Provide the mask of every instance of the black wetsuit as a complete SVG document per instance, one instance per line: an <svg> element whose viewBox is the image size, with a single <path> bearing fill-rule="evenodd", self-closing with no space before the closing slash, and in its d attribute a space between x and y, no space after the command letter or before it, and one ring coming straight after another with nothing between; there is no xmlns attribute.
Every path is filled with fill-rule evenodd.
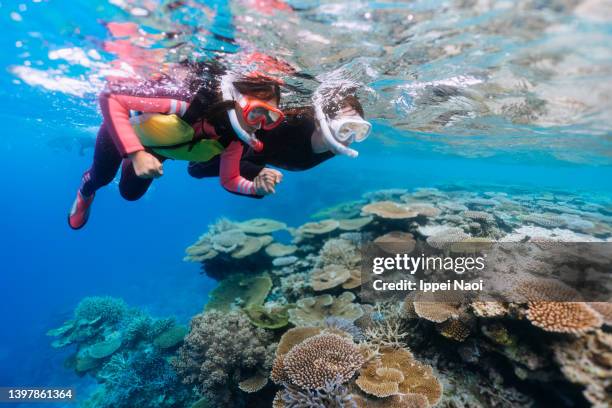
<svg viewBox="0 0 612 408"><path fill-rule="evenodd" d="M251 149L245 150L241 161L240 170L241 176L252 181L267 164L290 171L300 171L310 169L334 156L333 152L315 153L312 148L311 139L315 126L314 121L310 116L301 114L283 122L276 128L269 131L257 131L257 137L265 144L262 152L256 152ZM219 159L217 158L204 163L190 163L188 173L195 178L215 177L219 176Z"/></svg>

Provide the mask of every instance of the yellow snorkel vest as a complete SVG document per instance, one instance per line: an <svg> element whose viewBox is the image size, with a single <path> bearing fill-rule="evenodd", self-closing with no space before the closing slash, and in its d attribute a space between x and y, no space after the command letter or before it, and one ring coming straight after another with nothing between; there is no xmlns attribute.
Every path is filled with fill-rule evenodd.
<svg viewBox="0 0 612 408"><path fill-rule="evenodd" d="M217 140L209 139L202 139L194 140L194 129L175 114L149 114L147 113L130 118L132 126L143 145L161 156L172 159L199 162L206 162L223 152L224 148Z"/></svg>

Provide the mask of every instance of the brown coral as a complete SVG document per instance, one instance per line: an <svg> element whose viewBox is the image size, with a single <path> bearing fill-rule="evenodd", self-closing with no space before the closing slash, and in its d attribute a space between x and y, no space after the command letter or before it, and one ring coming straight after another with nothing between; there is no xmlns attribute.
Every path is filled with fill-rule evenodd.
<svg viewBox="0 0 612 408"><path fill-rule="evenodd" d="M348 381L362 365L364 361L359 349L353 342L344 337L334 334L323 333L305 340L293 348L284 356L283 363L286 376L293 384L305 389L315 389L323 387L329 382L338 382L343 383Z"/></svg>
<svg viewBox="0 0 612 408"><path fill-rule="evenodd" d="M458 317L461 309L461 302L464 296L460 291L446 291L434 294L428 293L419 293L415 295L414 305L414 312L421 318L437 323L441 323L449 319Z"/></svg>
<svg viewBox="0 0 612 408"><path fill-rule="evenodd" d="M592 329L600 327L603 323L601 316L592 309L586 303L580 302L544 302L538 301L528 303L527 317L532 324L545 330L550 332L573 333L582 333Z"/></svg>
<svg viewBox="0 0 612 408"><path fill-rule="evenodd" d="M459 319L449 319L437 326L437 330L445 337L461 342L465 340L470 334L470 329L468 325L463 322Z"/></svg>
<svg viewBox="0 0 612 408"><path fill-rule="evenodd" d="M273 243L265 248L265 253L274 258L278 257L282 257L286 256L291 255L296 252L298 246L292 245L286 245L278 243Z"/></svg>
<svg viewBox="0 0 612 408"><path fill-rule="evenodd" d="M545 301L555 301L559 302L572 301L576 301L580 300L580 295L577 291L560 281L555 279L545 278L538 278L530 276L524 276L520 275L512 279L516 281L513 290L519 300L528 302Z"/></svg>
<svg viewBox="0 0 612 408"><path fill-rule="evenodd" d="M412 354L404 349L394 349L389 348L383 349L380 359L374 360L367 364L361 371L356 383L361 390L371 395L379 397L387 397L400 394L419 394L425 396L429 404L433 405L438 402L442 394L442 385L433 374L432 368L415 360Z"/></svg>
<svg viewBox="0 0 612 408"><path fill-rule="evenodd" d="M473 301L470 305L475 315L479 317L491 318L492 317L500 317L505 315L508 313L508 309L507 305L501 302L495 301Z"/></svg>
<svg viewBox="0 0 612 408"><path fill-rule="evenodd" d="M408 254L412 252L416 246L416 242L412 234L400 231L393 231L377 238L373 241L379 248L388 253L394 254L398 253L403 254Z"/></svg>
<svg viewBox="0 0 612 408"><path fill-rule="evenodd" d="M236 224L239 229L248 234L264 235L281 230L288 228L286 224L275 220L263 218L255 218Z"/></svg>
<svg viewBox="0 0 612 408"><path fill-rule="evenodd" d="M308 297L300 299L296 302L296 308L289 309L290 322L297 326L313 326L321 323L326 317L331 316L339 317L350 321L354 321L363 315L363 310L360 304L354 303L355 295L350 292L344 292L336 298L328 294L315 297Z"/></svg>
<svg viewBox="0 0 612 408"><path fill-rule="evenodd" d="M339 220L339 229L345 231L356 231L360 230L367 225L373 220L373 217L358 217L360 218L343 219Z"/></svg>
<svg viewBox="0 0 612 408"><path fill-rule="evenodd" d="M555 358L560 365L564 376L571 382L585 386L584 394L587 400L591 402L594 407L608 407L612 405L612 397L609 391L612 386L612 334L599 330L571 340L555 343L553 347Z"/></svg>
<svg viewBox="0 0 612 408"><path fill-rule="evenodd" d="M612 325L612 302L589 302L588 305L593 309L600 314L603 320L604 324L608 325Z"/></svg>
<svg viewBox="0 0 612 408"><path fill-rule="evenodd" d="M342 288L345 289L353 289L361 286L362 284L361 270L359 269L352 269L348 272L350 273L349 279L348 279L342 284Z"/></svg>
<svg viewBox="0 0 612 408"><path fill-rule="evenodd" d="M372 214L385 219L406 219L418 217L418 212L397 203L390 201L381 201L368 204L361 209L364 214Z"/></svg>
<svg viewBox="0 0 612 408"><path fill-rule="evenodd" d="M312 222L304 224L298 228L297 233L300 234L318 235L327 234L335 230L339 227L339 222L335 220L330 219L317 222Z"/></svg>
<svg viewBox="0 0 612 408"><path fill-rule="evenodd" d="M259 391L265 387L268 382L268 378L259 374L254 375L256 376L251 377L239 382L238 387L243 391L249 393L254 393Z"/></svg>
<svg viewBox="0 0 612 408"><path fill-rule="evenodd" d="M310 278L310 286L316 291L321 291L333 288L342 284L348 280L351 276L350 271L344 267L339 265L326 265L325 267L312 271Z"/></svg>

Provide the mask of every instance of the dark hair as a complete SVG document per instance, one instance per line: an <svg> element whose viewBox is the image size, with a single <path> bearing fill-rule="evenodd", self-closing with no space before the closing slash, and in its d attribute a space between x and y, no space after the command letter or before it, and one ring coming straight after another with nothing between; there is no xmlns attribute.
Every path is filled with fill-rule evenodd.
<svg viewBox="0 0 612 408"><path fill-rule="evenodd" d="M279 83L269 80L255 79L246 77L234 81L233 85L240 94L263 100L275 100L278 105L280 102L281 95ZM224 114L229 110L235 107L234 101L223 101L221 92L217 92L218 94L213 103L206 107L205 112L198 118L201 120L214 119Z"/></svg>
<svg viewBox="0 0 612 408"><path fill-rule="evenodd" d="M364 111L362 106L360 102L356 96L352 95L347 95L336 100L333 100L323 106L322 109L330 118L334 118L341 110L346 108L350 108L356 112L364 119Z"/></svg>
<svg viewBox="0 0 612 408"><path fill-rule="evenodd" d="M359 114L364 119L364 111L362 106L357 97L353 95L348 95L337 101L331 101L321 108L330 118L334 119L343 108L349 107ZM305 116L314 120L315 116L314 109L310 105L305 107L296 107L285 109L283 110L289 123L299 123L299 116Z"/></svg>

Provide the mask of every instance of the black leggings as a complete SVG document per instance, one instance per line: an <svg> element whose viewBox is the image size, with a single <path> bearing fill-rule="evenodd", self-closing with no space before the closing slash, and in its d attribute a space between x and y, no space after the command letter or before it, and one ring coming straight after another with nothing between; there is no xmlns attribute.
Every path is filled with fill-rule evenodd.
<svg viewBox="0 0 612 408"><path fill-rule="evenodd" d="M80 191L83 196L88 197L104 186L109 184L115 177L121 165L122 169L119 185L119 190L122 197L130 201L135 201L142 197L146 192L154 179L147 179L136 176L134 168L130 160L125 160L120 154L107 130L106 125L103 123L100 128L97 136L94 154L93 163L90 169L83 174Z"/></svg>

